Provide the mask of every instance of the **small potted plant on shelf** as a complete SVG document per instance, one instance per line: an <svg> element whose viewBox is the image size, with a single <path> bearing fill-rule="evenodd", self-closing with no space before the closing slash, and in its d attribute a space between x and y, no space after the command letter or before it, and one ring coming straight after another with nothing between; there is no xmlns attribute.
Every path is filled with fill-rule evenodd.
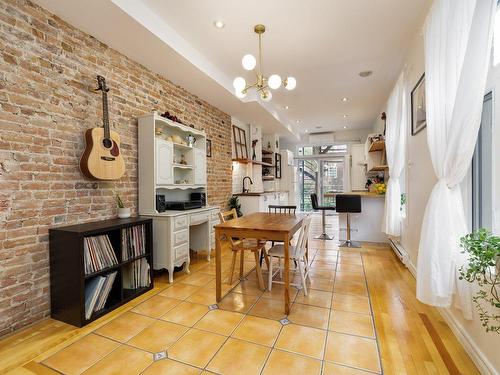
<svg viewBox="0 0 500 375"><path fill-rule="evenodd" d="M131 216L131 212L130 208L126 208L121 198L117 193L115 196L115 201L117 205L118 209L118 217L121 218L128 218Z"/></svg>
<svg viewBox="0 0 500 375"><path fill-rule="evenodd" d="M487 332L496 332L500 335L500 237L495 236L485 228L481 228L465 236L460 239L460 245L463 250L463 253L467 253L469 258L467 265L460 268L460 279L465 280L470 283L477 283L479 289L472 299L478 312L481 323Z"/></svg>

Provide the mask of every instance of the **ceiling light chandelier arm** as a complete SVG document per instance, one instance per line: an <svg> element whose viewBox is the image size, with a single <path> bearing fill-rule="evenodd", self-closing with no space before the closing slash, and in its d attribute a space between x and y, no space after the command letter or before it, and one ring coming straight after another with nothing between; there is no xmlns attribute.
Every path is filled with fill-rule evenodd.
<svg viewBox="0 0 500 375"><path fill-rule="evenodd" d="M245 94L249 91L248 90L254 87L258 88L258 84L256 81L256 83L249 85L251 84L246 85L246 86L242 91L243 94Z"/></svg>
<svg viewBox="0 0 500 375"><path fill-rule="evenodd" d="M250 54L245 55L242 60L243 68L248 71L252 70L256 76L256 82L250 85L245 82L244 78L238 77L233 81L233 85L236 91L236 95L240 98L244 97L250 88L255 88L260 95L261 99L266 102L270 101L272 97L271 89L276 90L282 85L288 90L293 90L296 85L296 80L292 77L287 77L286 79L282 79L278 74L273 74L269 77L265 77L263 74L263 46L262 35L265 31L265 25L259 24L254 26L254 32L258 35L259 41L258 52L259 54L257 63L255 57Z"/></svg>

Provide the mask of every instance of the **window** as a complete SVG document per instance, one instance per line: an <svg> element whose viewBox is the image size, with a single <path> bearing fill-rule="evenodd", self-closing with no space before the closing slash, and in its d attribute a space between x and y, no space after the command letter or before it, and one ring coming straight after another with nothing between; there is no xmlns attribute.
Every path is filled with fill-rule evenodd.
<svg viewBox="0 0 500 375"><path fill-rule="evenodd" d="M493 209L493 149L492 118L492 94L488 93L484 99L480 129L472 162L472 227L474 230L480 228L486 228L492 231Z"/></svg>
<svg viewBox="0 0 500 375"><path fill-rule="evenodd" d="M347 144L337 144L339 145L316 146L306 146L298 148L298 156L316 156L320 155L341 154L346 154L348 150Z"/></svg>

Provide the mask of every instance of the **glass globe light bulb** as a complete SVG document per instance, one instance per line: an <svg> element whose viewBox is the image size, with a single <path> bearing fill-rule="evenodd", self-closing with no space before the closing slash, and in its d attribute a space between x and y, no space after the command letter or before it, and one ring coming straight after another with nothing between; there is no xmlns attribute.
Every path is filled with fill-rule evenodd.
<svg viewBox="0 0 500 375"><path fill-rule="evenodd" d="M293 77L287 77L286 82L285 88L288 90L292 90L295 89L296 85L296 79Z"/></svg>
<svg viewBox="0 0 500 375"><path fill-rule="evenodd" d="M240 98L241 99L245 98L247 94L242 92L243 91L240 91L236 90L235 93L236 97Z"/></svg>
<svg viewBox="0 0 500 375"><path fill-rule="evenodd" d="M241 77L238 77L234 79L233 84L234 89L238 92L240 92L246 87L246 83L245 79Z"/></svg>
<svg viewBox="0 0 500 375"><path fill-rule="evenodd" d="M250 71L254 69L256 65L256 60L254 56L250 54L246 54L242 59L242 65L244 69Z"/></svg>
<svg viewBox="0 0 500 375"><path fill-rule="evenodd" d="M272 89L278 89L281 85L281 78L279 75L275 74L274 74L270 76L268 80L268 86Z"/></svg>
<svg viewBox="0 0 500 375"><path fill-rule="evenodd" d="M262 91L260 95L262 101L267 102L271 101L272 97L272 93L269 91Z"/></svg>

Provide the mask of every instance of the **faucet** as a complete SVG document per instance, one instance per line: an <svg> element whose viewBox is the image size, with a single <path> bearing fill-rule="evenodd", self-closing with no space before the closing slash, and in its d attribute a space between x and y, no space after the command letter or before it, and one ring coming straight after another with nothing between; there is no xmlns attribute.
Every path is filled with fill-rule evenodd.
<svg viewBox="0 0 500 375"><path fill-rule="evenodd" d="M245 176L243 179L242 184L242 193L248 193L249 191L249 189L246 189L245 186L245 180L248 179L249 179L250 183L250 185L253 185L253 181L252 180L249 176Z"/></svg>

